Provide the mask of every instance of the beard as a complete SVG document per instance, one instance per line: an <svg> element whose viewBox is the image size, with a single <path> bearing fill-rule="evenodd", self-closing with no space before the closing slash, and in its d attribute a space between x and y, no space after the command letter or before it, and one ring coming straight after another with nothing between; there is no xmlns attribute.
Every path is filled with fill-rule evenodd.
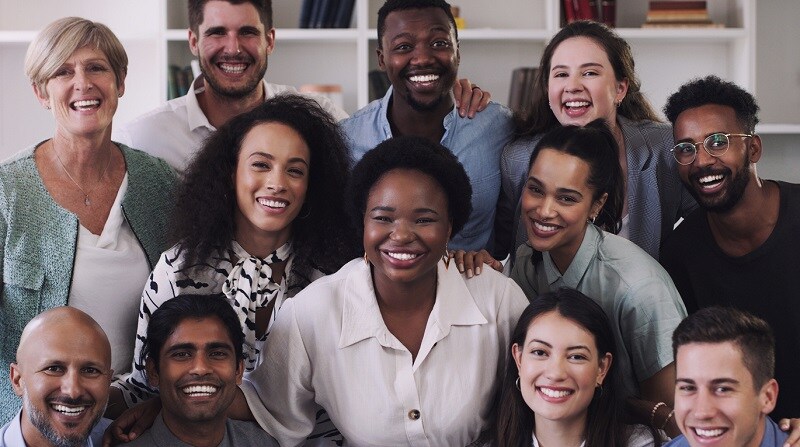
<svg viewBox="0 0 800 447"><path fill-rule="evenodd" d="M200 68L205 80L206 84L215 91L218 95L232 99L241 99L251 94L255 91L265 75L267 68L267 60L265 55L263 61L260 65L253 65L257 62L250 57L238 57L224 58L219 61L210 61L204 58L200 58ZM255 67L254 74L248 78L244 79L237 85L227 86L215 75L215 66L212 66L218 62L245 62Z"/></svg>
<svg viewBox="0 0 800 447"><path fill-rule="evenodd" d="M80 447L84 445L89 437L91 431L102 416L103 412L101 411L96 414L91 422L83 433L63 435L59 433L53 426L49 418L35 406L31 402L26 392L23 396L23 406L28 417L31 423L42 435L46 439L55 447ZM66 403L74 404L79 403L85 404L85 401L63 400Z"/></svg>
<svg viewBox="0 0 800 447"><path fill-rule="evenodd" d="M733 209L740 201L748 184L750 179L750 175L749 171L750 163L749 157L745 153L742 165L735 175L731 176L730 171L726 174L729 182L725 190L721 192L721 196L710 198L698 192L695 187L696 179L706 175L713 174L710 170L699 171L691 176L694 181L688 189L691 194L701 208L708 212L715 213L726 213Z"/></svg>

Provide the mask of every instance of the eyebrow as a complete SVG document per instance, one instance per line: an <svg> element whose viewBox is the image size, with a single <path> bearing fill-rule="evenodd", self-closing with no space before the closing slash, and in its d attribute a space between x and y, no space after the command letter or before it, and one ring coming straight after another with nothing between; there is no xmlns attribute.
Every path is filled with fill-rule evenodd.
<svg viewBox="0 0 800 447"><path fill-rule="evenodd" d="M173 345L168 348L166 352L171 352L181 350L187 350L196 351L199 349L197 345L190 342L186 342ZM221 341L215 341L204 344L204 348L207 350L217 349L221 349L234 350L230 343L228 343Z"/></svg>
<svg viewBox="0 0 800 447"><path fill-rule="evenodd" d="M730 132L722 131L712 131L701 138L701 142L703 141L711 135L716 134L727 134ZM694 139L688 137L678 140L676 140L676 143L687 142L694 143Z"/></svg>
<svg viewBox="0 0 800 447"><path fill-rule="evenodd" d="M596 62L588 62L590 63L585 63L579 66L579 68L583 68L596 67L604 68L605 67L601 64ZM564 65L556 65L552 67L551 68L551 72L552 71L556 69L564 69L569 68L568 66Z"/></svg>
<svg viewBox="0 0 800 447"><path fill-rule="evenodd" d="M369 210L371 212L380 211L391 212L395 212L396 208L388 206L379 205ZM422 213L427 213L432 214L439 215L439 212L433 209L427 208L416 208L412 211L417 214Z"/></svg>
<svg viewBox="0 0 800 447"><path fill-rule="evenodd" d="M735 384L737 385L741 382L732 378L716 378L718 379L713 379L709 382L712 386L716 385L727 384ZM696 384L695 380L689 378L685 378L677 377L676 382L692 384Z"/></svg>
<svg viewBox="0 0 800 447"><path fill-rule="evenodd" d="M260 151L256 151L249 155L248 158L255 156L262 156L271 160L275 160L275 157L271 154L266 152ZM308 166L309 164L304 158L300 157L293 157L288 160L288 163L302 163Z"/></svg>
<svg viewBox="0 0 800 447"><path fill-rule="evenodd" d="M415 38L415 34L408 32L401 32L396 35L392 36L389 40L389 42L393 42L396 40L405 38L410 39ZM451 33L451 29L438 25L430 28L430 31L446 33L449 37Z"/></svg>
<svg viewBox="0 0 800 447"><path fill-rule="evenodd" d="M579 350L577 349L589 351L591 350L585 345L575 345L573 346L569 346L565 349L569 351L574 350ZM532 339L528 344L534 343L534 342L542 344L550 348L554 347L553 346L552 344L543 340L537 339Z"/></svg>
<svg viewBox="0 0 800 447"><path fill-rule="evenodd" d="M575 194L579 196L581 198L583 198L583 194L578 191L573 189L560 187L561 188L556 188L556 192L558 193L565 194L563 193ZM537 184L541 186L543 183L535 177L533 176L529 176L528 179L529 181L533 181Z"/></svg>

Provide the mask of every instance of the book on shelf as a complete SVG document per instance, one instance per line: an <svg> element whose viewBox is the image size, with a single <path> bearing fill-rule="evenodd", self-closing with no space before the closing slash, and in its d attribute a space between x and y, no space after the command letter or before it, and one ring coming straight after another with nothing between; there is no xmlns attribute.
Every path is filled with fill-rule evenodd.
<svg viewBox="0 0 800 447"><path fill-rule="evenodd" d="M566 24L579 20L591 20L601 22L612 27L616 25L616 0L562 0L562 15L563 23Z"/></svg>
<svg viewBox="0 0 800 447"><path fill-rule="evenodd" d="M301 28L349 28L352 18L355 0L304 0L300 6L300 17L298 26Z"/></svg>
<svg viewBox="0 0 800 447"><path fill-rule="evenodd" d="M725 25L715 23L710 19L706 1L672 0L674 1L661 0L649 2L649 8L643 28L667 28L671 27L676 28L698 27L707 28L721 28Z"/></svg>
<svg viewBox="0 0 800 447"><path fill-rule="evenodd" d="M649 1L649 10L675 10L677 9L688 10L707 9L707 1L695 1L673 0L663 0L659 1Z"/></svg>
<svg viewBox="0 0 800 447"><path fill-rule="evenodd" d="M168 99L172 99L178 97L186 95L194 78L192 68L191 66L180 67L176 65L169 65L168 70Z"/></svg>
<svg viewBox="0 0 800 447"><path fill-rule="evenodd" d="M707 22L674 22L652 23L644 23L641 28L725 28L724 24L709 21Z"/></svg>
<svg viewBox="0 0 800 447"><path fill-rule="evenodd" d="M532 98L537 71L537 67L519 67L512 71L509 93L508 107L516 113L521 114L527 112L532 102Z"/></svg>

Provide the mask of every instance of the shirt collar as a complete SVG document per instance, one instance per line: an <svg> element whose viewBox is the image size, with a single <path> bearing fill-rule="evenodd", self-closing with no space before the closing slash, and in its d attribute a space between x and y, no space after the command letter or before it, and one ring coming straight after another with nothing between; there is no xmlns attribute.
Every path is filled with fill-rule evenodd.
<svg viewBox="0 0 800 447"><path fill-rule="evenodd" d="M393 87L389 86L388 90L380 102L379 124L383 132L383 140L393 137L388 117L389 107L393 92ZM443 142L450 132L451 126L459 116L457 113L457 109L454 104L452 109L444 118L442 124L445 129L445 132L442 138Z"/></svg>
<svg viewBox="0 0 800 447"><path fill-rule="evenodd" d="M353 271L349 274L345 284L342 326L338 348L344 348L364 340L375 337L381 345L401 349L393 341L380 313L369 267L363 262L358 262ZM430 315L428 327L436 326L440 332L439 340L448 335L452 326L487 324L488 321L479 309L462 276L454 266L453 270L446 269L443 262L439 262L437 266L438 279L436 301Z"/></svg>
<svg viewBox="0 0 800 447"><path fill-rule="evenodd" d="M548 252L543 253L543 261L548 284L552 285L561 278L565 286L572 287L576 287L587 271L592 260L596 257L596 253L602 237L602 231L593 224L588 224L584 236L583 240L571 263L563 275L558 270Z"/></svg>
<svg viewBox="0 0 800 447"><path fill-rule="evenodd" d="M191 85L189 90L186 95L186 102L188 123L190 131L203 127L213 131L217 129L210 124L207 117L201 109L196 95L205 92L206 86L204 77L202 74L195 78ZM268 99L272 93L263 79L261 81L264 86L265 91L265 95Z"/></svg>
<svg viewBox="0 0 800 447"><path fill-rule="evenodd" d="M0 438L0 445L17 446L24 446L28 445L24 441L21 429L21 420L22 408L20 408L15 417L9 423L5 433L2 433L2 438ZM96 426L92 428L92 429L83 445L85 447L94 447L94 444L92 440L92 435L94 434Z"/></svg>

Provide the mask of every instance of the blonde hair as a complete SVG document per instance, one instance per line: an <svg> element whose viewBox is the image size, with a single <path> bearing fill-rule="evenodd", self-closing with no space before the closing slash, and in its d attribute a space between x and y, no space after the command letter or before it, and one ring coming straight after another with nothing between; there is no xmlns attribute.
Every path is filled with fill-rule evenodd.
<svg viewBox="0 0 800 447"><path fill-rule="evenodd" d="M88 46L93 47L104 53L115 75L118 88L122 84L127 73L128 58L125 50L120 41L108 27L100 23L77 17L64 17L49 24L36 36L29 46L25 58L25 72L32 85L36 86L43 96L47 96L46 85L63 63L69 59L76 50Z"/></svg>

